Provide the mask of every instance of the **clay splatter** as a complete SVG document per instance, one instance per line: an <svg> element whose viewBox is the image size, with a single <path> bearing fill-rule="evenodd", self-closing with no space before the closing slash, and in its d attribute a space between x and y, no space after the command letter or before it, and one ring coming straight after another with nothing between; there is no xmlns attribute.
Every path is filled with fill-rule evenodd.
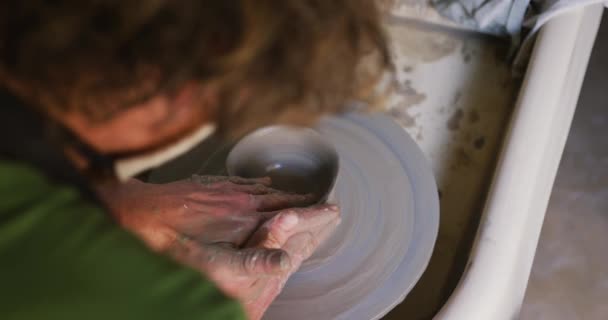
<svg viewBox="0 0 608 320"><path fill-rule="evenodd" d="M407 73L411 73L412 72L414 68L411 66L405 66L402 68L403 72Z"/></svg>
<svg viewBox="0 0 608 320"><path fill-rule="evenodd" d="M411 80L406 80L402 83L398 81L397 80L396 87L396 91L399 93L406 95L414 95L418 93L411 85Z"/></svg>
<svg viewBox="0 0 608 320"><path fill-rule="evenodd" d="M453 102L454 106L455 105L459 103L459 102L462 97L462 93L463 92L459 91L454 95Z"/></svg>
<svg viewBox="0 0 608 320"><path fill-rule="evenodd" d="M458 147L455 156L456 156L455 161L457 167L466 167L470 166L473 162L472 158L471 157L462 147Z"/></svg>
<svg viewBox="0 0 608 320"><path fill-rule="evenodd" d="M426 100L426 94L416 91L412 86L410 80L406 80L402 83L396 80L395 80L393 84L395 92L400 95L401 100L400 103L400 107L405 108L415 105L419 104L425 100Z"/></svg>
<svg viewBox="0 0 608 320"><path fill-rule="evenodd" d="M431 31L414 29L409 27L392 25L388 30L390 39L396 44L396 48L402 55L408 59L410 63L430 63L438 60L455 52L460 45L462 40L454 38L453 36L447 34Z"/></svg>
<svg viewBox="0 0 608 320"><path fill-rule="evenodd" d="M480 150L481 149L485 146L485 136L484 138L483 136L478 138L473 141L473 145L476 149Z"/></svg>
<svg viewBox="0 0 608 320"><path fill-rule="evenodd" d="M459 129L460 127L460 122L464 114L465 113L461 110L463 109L458 108L446 123L448 129L454 131Z"/></svg>
<svg viewBox="0 0 608 320"><path fill-rule="evenodd" d="M470 63L470 62L473 57L475 53L475 51L470 42L466 41L464 41L462 46L460 52L463 58L464 63Z"/></svg>
<svg viewBox="0 0 608 320"><path fill-rule="evenodd" d="M471 55L467 53L467 55L466 53L463 57L463 59L465 63L469 63L471 59Z"/></svg>
<svg viewBox="0 0 608 320"><path fill-rule="evenodd" d="M471 132L469 132L467 131L464 135L464 140L466 141L470 141L472 138Z"/></svg>
<svg viewBox="0 0 608 320"><path fill-rule="evenodd" d="M476 123L480 120L480 116L477 110L474 109L469 112L468 118L471 124L472 123Z"/></svg>
<svg viewBox="0 0 608 320"><path fill-rule="evenodd" d="M405 110L402 109L404 108L394 107L396 108L392 108L389 112L402 126L407 127L412 127L416 125L416 119Z"/></svg>

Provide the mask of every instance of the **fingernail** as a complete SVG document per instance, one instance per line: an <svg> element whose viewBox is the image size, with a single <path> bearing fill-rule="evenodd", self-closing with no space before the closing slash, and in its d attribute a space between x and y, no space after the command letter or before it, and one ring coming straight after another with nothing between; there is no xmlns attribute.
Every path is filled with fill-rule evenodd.
<svg viewBox="0 0 608 320"><path fill-rule="evenodd" d="M339 207L336 205L330 205L326 208L332 211L339 211Z"/></svg>
<svg viewBox="0 0 608 320"><path fill-rule="evenodd" d="M286 253L279 251L272 253L270 257L270 261L273 266L279 266L280 270L284 271L285 270L289 269L290 265L289 257L288 257Z"/></svg>
<svg viewBox="0 0 608 320"><path fill-rule="evenodd" d="M280 228L286 231L288 231L294 228L297 224L299 220L298 216L296 214L290 213L286 213L288 214L283 214L279 219Z"/></svg>

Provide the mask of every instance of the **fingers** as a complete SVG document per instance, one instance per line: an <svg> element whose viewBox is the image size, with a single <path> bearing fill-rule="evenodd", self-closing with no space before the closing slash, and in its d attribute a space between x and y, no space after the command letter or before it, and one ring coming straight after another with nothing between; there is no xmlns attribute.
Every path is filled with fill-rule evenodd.
<svg viewBox="0 0 608 320"><path fill-rule="evenodd" d="M304 195L287 193L271 189L264 189L265 192L273 192L271 193L255 194L231 190L214 191L212 192L207 191L193 192L188 197L199 206L202 211L217 210L223 208L234 214L244 214L262 212L277 211L283 209L307 206L316 198L311 194Z"/></svg>
<svg viewBox="0 0 608 320"><path fill-rule="evenodd" d="M266 194L273 193L282 193L283 191L278 190L259 183L253 184L238 184L228 183L224 188L231 191L241 192L256 195Z"/></svg>
<svg viewBox="0 0 608 320"><path fill-rule="evenodd" d="M282 248L284 250L289 254L292 261L292 267L299 268L302 262L310 257L319 246L321 244L328 239L341 220L337 219L317 228L306 230L291 237L288 240Z"/></svg>
<svg viewBox="0 0 608 320"><path fill-rule="evenodd" d="M270 177L250 178L245 178L234 176L229 176L229 181L235 184L241 184L245 185L252 184L260 184L266 186L270 186L272 182L271 178Z"/></svg>
<svg viewBox="0 0 608 320"><path fill-rule="evenodd" d="M238 194L254 196L247 199L250 203L241 203L240 207L241 211L273 211L288 208L306 206L311 204L315 200L315 196L311 194L303 195L284 192L270 187L271 181L270 177L256 178L244 178L233 176L229 177L221 176L205 176L193 175L190 180L207 188L220 192L212 196L218 200L225 198L233 203L239 202L239 198ZM210 196L209 191L200 197L205 197L202 200L208 201ZM197 194L192 196L198 198Z"/></svg>
<svg viewBox="0 0 608 320"><path fill-rule="evenodd" d="M288 270L292 267L289 256L285 251L277 249L253 248L241 249L224 246L215 244L217 245L207 245L203 251L205 252L207 264L205 267L211 270L223 270L223 272L239 276L254 275L258 276L262 274L270 275L279 274Z"/></svg>
<svg viewBox="0 0 608 320"><path fill-rule="evenodd" d="M279 210L287 208L299 207L304 206L310 205L315 198L313 194L299 195L301 194L293 194L282 192L276 192L278 193L273 193L258 195L253 196L254 206L257 211L270 211Z"/></svg>
<svg viewBox="0 0 608 320"><path fill-rule="evenodd" d="M274 211L289 208L306 206L311 204L315 200L315 196L312 194L304 194L306 195L290 193L271 188L261 184L250 184L248 185L234 185L228 188L231 191L253 195L250 209L253 211Z"/></svg>
<svg viewBox="0 0 608 320"><path fill-rule="evenodd" d="M212 184L224 181L228 178L224 176L214 176L200 175L194 174L190 177L190 181L203 185L208 186Z"/></svg>
<svg viewBox="0 0 608 320"><path fill-rule="evenodd" d="M299 222L299 218L297 212L291 210L279 213L276 216L269 220L257 230L248 242L247 246L251 247L280 248L284 245L292 234L292 232L297 226Z"/></svg>
<svg viewBox="0 0 608 320"><path fill-rule="evenodd" d="M272 182L270 177L252 178L245 178L234 176L219 176L197 175L196 174L191 176L190 180L197 183L207 186L221 185L230 183L240 185L245 185L260 184L266 186L270 186Z"/></svg>
<svg viewBox="0 0 608 320"><path fill-rule="evenodd" d="M336 205L328 204L324 204L302 208L295 208L289 210L296 212L298 215L299 222L295 231L293 232L300 232L311 229L315 229L328 224L340 222L340 210Z"/></svg>
<svg viewBox="0 0 608 320"><path fill-rule="evenodd" d="M286 271L291 268L291 264L289 256L285 251L278 249L249 248L236 251L233 252L231 261L236 274L252 275L261 274L278 274Z"/></svg>
<svg viewBox="0 0 608 320"><path fill-rule="evenodd" d="M270 187L272 182L269 177L255 178L245 178L234 176L226 177L228 176L207 176L193 175L190 179L191 181L211 189L219 189L223 191L232 191L253 194L264 194L282 192L281 191Z"/></svg>
<svg viewBox="0 0 608 320"><path fill-rule="evenodd" d="M338 207L333 205L319 205L305 208L295 208L284 211L277 214L262 225L254 234L248 242L247 246L274 248L283 248L285 244L290 238L299 233L310 233L314 238L313 248L322 242L340 222L340 213Z"/></svg>
<svg viewBox="0 0 608 320"><path fill-rule="evenodd" d="M278 213L277 215L266 222L257 230L247 244L250 247L283 249L290 257L291 268L287 274L291 274L299 268L303 261L309 258L318 247L322 243L327 239L340 222L340 215L338 207L333 205L321 205L313 207L291 209Z"/></svg>
<svg viewBox="0 0 608 320"><path fill-rule="evenodd" d="M219 243L204 245L195 242L187 238L181 238L165 251L186 264L197 269L216 276L249 276L272 275L284 273L291 268L291 261L289 256L285 251L278 249L256 248L250 248L240 249L228 243Z"/></svg>
<svg viewBox="0 0 608 320"><path fill-rule="evenodd" d="M289 252L290 255L294 261L294 267L298 268L304 260L310 257L320 242L315 239L315 235L311 232L302 232L296 234L289 238L284 247L285 251Z"/></svg>

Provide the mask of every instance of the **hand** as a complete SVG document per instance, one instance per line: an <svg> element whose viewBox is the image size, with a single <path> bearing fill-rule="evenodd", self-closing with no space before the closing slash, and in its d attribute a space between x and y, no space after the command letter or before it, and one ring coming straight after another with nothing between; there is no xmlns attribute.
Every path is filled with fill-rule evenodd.
<svg viewBox="0 0 608 320"><path fill-rule="evenodd" d="M216 177L195 175L190 179L167 184L149 184L133 179L124 184L105 185L98 187L99 193L121 225L140 236L151 248L161 251L184 238L188 238L203 244L223 242L239 247L248 239L256 228L275 214L269 211L306 205L310 203L312 196L285 193L269 187L271 181L267 178L255 179L247 179L235 177Z"/></svg>
<svg viewBox="0 0 608 320"><path fill-rule="evenodd" d="M193 267L200 269L218 285L223 291L239 300L244 307L249 319L254 320L260 319L268 307L280 292L288 279L314 251L331 233L340 222L339 210L336 206L328 205L314 206L316 207L288 209L277 214L256 231L245 247L241 249L223 244L201 246L194 241L188 240L180 243L171 250L173 256Z"/></svg>
<svg viewBox="0 0 608 320"><path fill-rule="evenodd" d="M250 179L219 177L194 176L191 180L162 185L152 185L133 180L126 184L100 187L99 191L120 223L137 234L155 250L167 252L179 261L200 271L213 280L223 291L239 300L243 304L250 319L259 319L270 304L280 292L287 279L330 233L340 220L337 207L325 205L307 208L298 208L281 211L268 211L309 204L313 197L285 193L269 188L270 179Z"/></svg>

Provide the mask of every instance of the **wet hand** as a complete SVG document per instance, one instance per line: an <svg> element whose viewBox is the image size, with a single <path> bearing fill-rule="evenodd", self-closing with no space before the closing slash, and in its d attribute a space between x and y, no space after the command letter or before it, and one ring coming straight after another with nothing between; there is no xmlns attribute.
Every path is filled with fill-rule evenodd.
<svg viewBox="0 0 608 320"><path fill-rule="evenodd" d="M170 250L172 255L181 261L199 270L214 281L222 290L242 303L249 319L254 320L260 319L266 310L282 289L288 279L331 233L340 222L339 208L331 205L322 205L313 207L289 209L279 212L260 227L243 248L237 248L229 244L223 243L201 245L189 239L179 243Z"/></svg>
<svg viewBox="0 0 608 320"><path fill-rule="evenodd" d="M148 184L133 180L125 184L99 187L100 193L120 223L138 235L153 249L168 253L179 261L200 271L215 282L222 290L242 303L249 319L259 319L284 286L287 280L314 251L340 221L338 207L326 205L303 208L292 208L309 204L313 197L286 193L270 188L270 179L251 179L220 177L195 176L191 179L163 185Z"/></svg>
<svg viewBox="0 0 608 320"><path fill-rule="evenodd" d="M200 176L195 175L191 179L165 184L149 184L133 179L123 184L106 185L98 187L99 193L119 223L139 236L153 249L160 251L185 238L191 239L199 243L229 243L238 247L243 245L257 227L276 214L272 211L310 204L312 196L291 194L269 188L271 182L269 178L251 179L232 177Z"/></svg>

